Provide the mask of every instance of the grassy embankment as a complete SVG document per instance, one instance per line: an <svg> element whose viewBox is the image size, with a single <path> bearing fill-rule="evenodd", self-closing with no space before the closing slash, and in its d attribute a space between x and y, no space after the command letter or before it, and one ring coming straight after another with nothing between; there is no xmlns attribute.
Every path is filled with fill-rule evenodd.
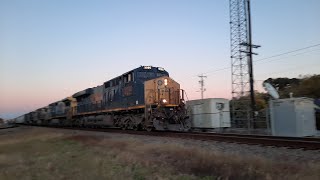
<svg viewBox="0 0 320 180"><path fill-rule="evenodd" d="M320 166L311 164L307 165L293 165L285 163L274 162L260 158L255 158L245 159L238 156L206 151L202 149L185 147L173 144L146 144L139 140L135 139L120 139L102 138L98 136L88 136L73 134L65 134L61 132L57 133L52 130L34 128L22 130L26 132L0 136L0 179L87 179L320 179Z"/></svg>

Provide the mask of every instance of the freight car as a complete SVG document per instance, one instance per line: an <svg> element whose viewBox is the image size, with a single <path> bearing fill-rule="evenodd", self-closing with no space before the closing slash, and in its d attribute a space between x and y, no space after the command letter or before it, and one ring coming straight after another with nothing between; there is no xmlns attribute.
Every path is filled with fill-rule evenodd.
<svg viewBox="0 0 320 180"><path fill-rule="evenodd" d="M23 116L24 123L36 125L59 126L97 127L118 127L123 129L146 130L150 131L155 129L156 130L188 131L191 127L191 123L188 117L184 99L184 91L180 88L180 84L169 77L169 73L162 68L149 66L141 66L112 79L99 86L86 89L76 93L71 96L29 113ZM21 121L21 116L18 120Z"/></svg>

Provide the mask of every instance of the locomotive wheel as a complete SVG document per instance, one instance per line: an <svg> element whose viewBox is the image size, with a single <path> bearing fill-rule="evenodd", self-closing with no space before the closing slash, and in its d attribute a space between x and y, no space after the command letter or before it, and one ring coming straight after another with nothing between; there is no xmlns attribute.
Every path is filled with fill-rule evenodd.
<svg viewBox="0 0 320 180"><path fill-rule="evenodd" d="M133 130L138 131L142 130L141 129L141 124L138 124L133 126Z"/></svg>
<svg viewBox="0 0 320 180"><path fill-rule="evenodd" d="M131 120L130 119L127 123L127 129L134 129L134 125L135 126Z"/></svg>
<svg viewBox="0 0 320 180"><path fill-rule="evenodd" d="M133 128L133 130L138 131L139 129L137 125L134 125Z"/></svg>
<svg viewBox="0 0 320 180"><path fill-rule="evenodd" d="M151 132L153 129L153 127L149 127L151 126L144 128L149 132Z"/></svg>

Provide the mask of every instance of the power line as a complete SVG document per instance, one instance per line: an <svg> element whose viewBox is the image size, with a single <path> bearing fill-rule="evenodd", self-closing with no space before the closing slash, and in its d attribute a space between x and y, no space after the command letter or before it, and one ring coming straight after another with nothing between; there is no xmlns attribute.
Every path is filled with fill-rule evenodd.
<svg viewBox="0 0 320 180"><path fill-rule="evenodd" d="M275 74L287 72L292 72L292 70L304 68L302 67L308 67L312 66L315 67L312 65L318 65L315 63L312 64L309 64L305 66L293 66L295 67L288 68L284 70L271 72L266 73L258 74L258 76L265 75ZM262 80L257 80L260 81Z"/></svg>
<svg viewBox="0 0 320 180"><path fill-rule="evenodd" d="M224 68L218 69L210 71L208 71L202 74L206 74L220 71L226 70L232 68L230 67L226 67Z"/></svg>
<svg viewBox="0 0 320 180"><path fill-rule="evenodd" d="M312 50L300 53L294 54L290 56L287 56L289 57L296 56L303 54L310 53L310 52L319 51L320 49L315 49L313 50ZM285 57L283 58L278 58L273 60L265 61L261 63L258 64L262 64L270 62L277 61L288 57Z"/></svg>
<svg viewBox="0 0 320 180"><path fill-rule="evenodd" d="M307 49L314 47L320 46L320 43L318 44L313 45L298 49L291 51L290 51L283 53L278 54L268 57L256 60L255 62L261 61L272 58L288 54L296 52Z"/></svg>
<svg viewBox="0 0 320 180"><path fill-rule="evenodd" d="M253 61L255 62L263 61L265 60L277 57L289 54L300 51L311 48L315 47L320 46L320 42L319 44L317 44L309 46L302 48L297 49L295 50L289 51L282 53L274 55L264 58ZM202 74L206 74L213 73L225 70L231 69L231 67L223 67L225 68L221 68L205 72L206 73L202 73ZM296 56L298 55L307 53L307 52L303 52L303 53L293 55L291 56ZM308 51L308 52L312 52L315 51L320 50L320 49L315 49L317 50ZM194 75L197 76L199 75ZM282 59L281 57L280 59ZM279 60L278 58L277 60ZM270 62L269 60L268 62Z"/></svg>

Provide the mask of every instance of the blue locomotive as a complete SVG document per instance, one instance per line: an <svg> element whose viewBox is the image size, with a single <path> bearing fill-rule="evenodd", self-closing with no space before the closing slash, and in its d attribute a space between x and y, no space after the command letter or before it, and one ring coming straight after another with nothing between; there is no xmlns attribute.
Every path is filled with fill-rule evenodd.
<svg viewBox="0 0 320 180"><path fill-rule="evenodd" d="M125 73L106 82L102 85L84 90L76 93L60 101L52 103L47 106L19 117L21 121L27 124L54 126L68 126L91 127L119 127L123 129L131 129L138 130L142 129L150 131L154 129L159 130L186 131L191 129L191 123L188 117L184 99L184 91L180 88L180 84L169 77L169 73L162 68L149 66L142 66Z"/></svg>

